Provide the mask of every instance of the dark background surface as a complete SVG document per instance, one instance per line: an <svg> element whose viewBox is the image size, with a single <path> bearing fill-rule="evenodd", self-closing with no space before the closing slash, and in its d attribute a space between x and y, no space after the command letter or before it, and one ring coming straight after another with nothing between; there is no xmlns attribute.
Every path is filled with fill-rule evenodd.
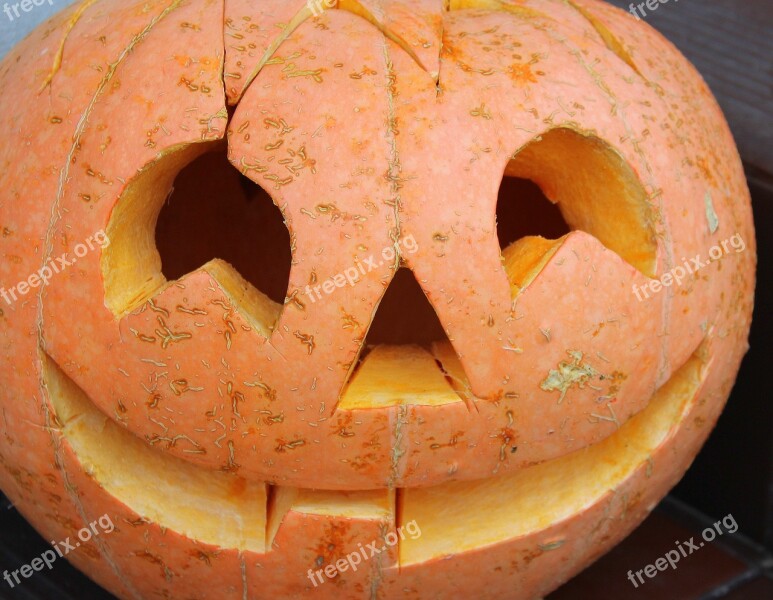
<svg viewBox="0 0 773 600"><path fill-rule="evenodd" d="M759 248L758 288L750 351L742 366L735 389L714 433L682 482L634 534L598 562L550 596L548 600L636 598L666 600L714 599L741 600L773 600L773 395L768 375L773 354L773 284L770 266L773 262L773 142L773 0L673 0L648 13L646 21L666 35L700 69L725 111L744 160L752 193ZM52 570L38 574L12 590L0 579L0 599L111 598L61 559ZM667 570L635 590L627 578L628 569L639 570L675 547L675 542L698 536L703 527L731 513L740 527L736 534L723 536L680 563L677 570ZM0 570L13 570L50 548L0 495ZM0 12L0 56L47 14L45 5L28 14L23 22L8 23ZM54 8L59 10L70 1L54 1ZM610 2L627 10L629 2Z"/></svg>
<svg viewBox="0 0 773 600"><path fill-rule="evenodd" d="M671 0L652 11L647 11L646 22L656 28L691 60L708 83L727 116L743 159L749 165L773 175L773 128L770 123L773 109L773 1L765 0ZM630 1L608 0L610 4L629 10Z"/></svg>

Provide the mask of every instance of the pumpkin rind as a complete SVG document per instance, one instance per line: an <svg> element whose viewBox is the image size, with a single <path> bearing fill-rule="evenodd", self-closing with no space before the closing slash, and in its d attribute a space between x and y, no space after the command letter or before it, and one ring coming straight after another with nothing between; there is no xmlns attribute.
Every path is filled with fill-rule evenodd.
<svg viewBox="0 0 773 600"><path fill-rule="evenodd" d="M91 253L0 313L0 487L47 540L63 539L104 513L118 528L67 558L118 597L416 597L539 597L574 575L630 532L686 470L721 412L748 344L756 259L749 196L737 150L718 106L694 68L658 33L610 6L593 0L342 1L315 17L306 2L102 1L67 9L29 37L0 63L0 120L7 137L0 151L0 284L9 288L102 229L111 235L110 246ZM243 280L230 265L213 261L174 283L165 281L153 242L156 216L178 171L202 151L226 148L232 165L271 194L291 234L293 257L287 301L280 307ZM132 447L165 472L233 482L233 514L252 524L207 541L164 520L187 502L210 502L208 494L175 497L153 519L137 485L127 494L111 478L127 465L98 465L98 448L84 449L80 426L100 429L112 451ZM412 271L450 339L427 348L362 349L380 301L400 265ZM497 236L495 203L503 174L531 178L561 207L574 232L555 242L527 238L502 251ZM306 575L414 519L424 533L315 588ZM746 250L727 254L684 282L641 302L632 291L736 234ZM304 290L409 237L417 250L383 263L323 301L310 302ZM494 527L521 519L522 530ZM420 363L423 375L400 379ZM540 485L557 492L541 502Z"/></svg>

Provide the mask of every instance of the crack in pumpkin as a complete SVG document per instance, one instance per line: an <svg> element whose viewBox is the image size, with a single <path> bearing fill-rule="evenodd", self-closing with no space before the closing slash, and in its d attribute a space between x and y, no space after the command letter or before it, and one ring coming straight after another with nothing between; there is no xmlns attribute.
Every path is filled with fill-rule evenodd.
<svg viewBox="0 0 773 600"><path fill-rule="evenodd" d="M443 50L446 37L446 32L445 19L441 17L441 26L439 38L438 59L438 68L437 75L435 79L436 97L436 101L442 93L441 76L443 65Z"/></svg>
<svg viewBox="0 0 773 600"><path fill-rule="evenodd" d="M237 106L251 85L265 66L267 66L281 45L285 41L302 25L307 21L318 17L315 11L341 10L363 19L376 28L385 38L390 40L403 49L422 70L429 73L429 71L404 38L389 28L370 11L356 0L335 0L332 6L321 5L312 9L311 3L306 3L293 17L283 29L281 34L274 39L250 74L246 79L241 91L236 97L233 104Z"/></svg>
<svg viewBox="0 0 773 600"><path fill-rule="evenodd" d="M385 17L383 14L378 16L368 9L358 0L338 0L336 8L349 12L366 20L378 29L385 37L401 47L422 70L429 73L429 69L427 69L418 56L413 50L405 39L385 25Z"/></svg>
<svg viewBox="0 0 773 600"><path fill-rule="evenodd" d="M622 43L599 19L583 6L579 4L574 0L566 0L567 4L581 15L593 28L598 34L608 49L624 62L640 76L645 82L650 83L637 67L632 58Z"/></svg>
<svg viewBox="0 0 773 600"><path fill-rule="evenodd" d="M100 0L84 0L67 22L65 26L65 31L54 58L52 67L44 82L37 93L42 93L46 88L50 86L54 78L61 68L65 45L72 31L88 8Z"/></svg>

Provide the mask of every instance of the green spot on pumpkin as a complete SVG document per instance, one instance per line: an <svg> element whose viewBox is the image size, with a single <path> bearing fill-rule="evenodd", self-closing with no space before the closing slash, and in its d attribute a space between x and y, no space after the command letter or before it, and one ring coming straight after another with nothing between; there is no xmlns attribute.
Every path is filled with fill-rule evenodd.
<svg viewBox="0 0 773 600"><path fill-rule="evenodd" d="M563 361L558 364L557 369L551 369L546 377L540 384L541 389L547 392L560 391L561 393L558 403L562 403L567 392L572 386L582 389L587 381L592 378L601 375L592 366L582 363L583 353L575 350L568 350L567 353L574 360L571 362Z"/></svg>

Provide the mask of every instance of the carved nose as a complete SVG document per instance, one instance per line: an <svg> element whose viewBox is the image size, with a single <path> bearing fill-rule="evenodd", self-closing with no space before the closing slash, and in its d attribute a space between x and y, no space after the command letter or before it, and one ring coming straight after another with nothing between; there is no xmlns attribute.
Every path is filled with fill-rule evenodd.
<svg viewBox="0 0 773 600"><path fill-rule="evenodd" d="M390 283L378 306L370 328L364 341L360 357L352 372L339 402L339 409L350 409L407 404L440 405L467 399L469 395L465 376L451 343L434 309L412 272L406 268L401 268Z"/></svg>

